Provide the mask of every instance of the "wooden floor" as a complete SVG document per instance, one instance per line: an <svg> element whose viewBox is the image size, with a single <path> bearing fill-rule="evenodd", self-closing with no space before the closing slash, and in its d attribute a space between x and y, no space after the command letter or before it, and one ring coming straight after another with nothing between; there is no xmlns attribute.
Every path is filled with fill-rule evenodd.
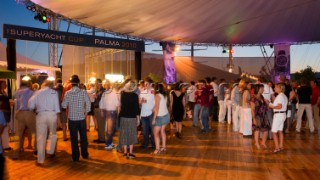
<svg viewBox="0 0 320 180"><path fill-rule="evenodd" d="M213 131L207 134L201 134L197 128L191 127L191 121L186 121L183 130L183 137L181 140L176 138L172 132L168 137L168 150L166 154L153 157L150 150L141 149L138 145L134 149L137 159L126 159L120 154L114 151L106 151L103 144L96 144L91 141L97 137L96 132L92 131L89 135L89 154L90 158L87 160L80 159L80 162L71 162L71 153L70 142L66 142L62 141L62 133L58 132L59 138L56 156L54 159L46 159L44 167L39 167L35 165L36 158L32 154L31 150L24 152L21 156L19 160L11 160L12 152L6 153L6 174L9 179L89 179L181 179L270 179L274 180L283 179L320 179L320 147L319 134L311 134L307 131L297 134L294 132L285 135L285 150L277 154L270 153L273 148L273 141L268 140L268 145L271 149L258 150L253 147L251 138L243 138L237 133L232 132L232 128L226 124L219 124L215 122L213 125ZM12 147L17 142L11 142Z"/></svg>

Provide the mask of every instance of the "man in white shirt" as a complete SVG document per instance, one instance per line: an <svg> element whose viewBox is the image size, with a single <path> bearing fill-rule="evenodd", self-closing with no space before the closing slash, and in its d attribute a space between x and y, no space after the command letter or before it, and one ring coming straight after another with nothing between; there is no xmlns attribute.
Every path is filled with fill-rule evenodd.
<svg viewBox="0 0 320 180"><path fill-rule="evenodd" d="M218 111L219 107L218 100L218 95L219 91L218 93L219 88L218 84L217 79L216 77L212 77L211 79L211 83L210 84L213 88L214 92L213 107L213 119L217 121L218 121Z"/></svg>
<svg viewBox="0 0 320 180"><path fill-rule="evenodd" d="M225 79L221 79L220 81L218 93L219 112L219 122L221 123L225 123L226 109L226 104L224 100L225 92L227 88L226 87L227 84L226 83Z"/></svg>
<svg viewBox="0 0 320 180"><path fill-rule="evenodd" d="M106 124L106 132L107 136L105 148L107 150L111 150L115 147L113 146L112 141L116 127L117 114L120 104L119 97L116 92L111 86L110 82L107 79L104 84L105 91L102 95L99 105L99 106L102 111L102 117L105 118Z"/></svg>
<svg viewBox="0 0 320 180"><path fill-rule="evenodd" d="M37 165L43 165L45 159L46 143L48 133L47 132L49 128L49 136L48 141L50 142L49 147L47 152L49 157L55 157L55 150L57 138L56 132L57 126L57 114L60 113L60 107L58 95L57 91L52 89L54 85L52 81L46 80L42 85L41 89L33 94L33 96L29 99L28 106L29 110L36 110L37 114L36 119L36 126L37 148L38 154L37 161Z"/></svg>
<svg viewBox="0 0 320 180"><path fill-rule="evenodd" d="M147 148L148 148L149 140L149 135L151 135L151 143L152 147L155 147L154 137L153 130L152 122L153 116L153 110L155 101L154 94L154 90L152 87L152 85L153 81L149 77L145 79L145 90L141 92L139 97L139 101L141 105L141 115L140 113L143 130L144 141L142 147Z"/></svg>
<svg viewBox="0 0 320 180"><path fill-rule="evenodd" d="M196 91L195 83L196 82L192 81L191 80L190 85L187 90L188 104L187 102L188 107L191 112L191 117L193 117L194 113L193 114L194 110L194 106L196 101L195 91Z"/></svg>

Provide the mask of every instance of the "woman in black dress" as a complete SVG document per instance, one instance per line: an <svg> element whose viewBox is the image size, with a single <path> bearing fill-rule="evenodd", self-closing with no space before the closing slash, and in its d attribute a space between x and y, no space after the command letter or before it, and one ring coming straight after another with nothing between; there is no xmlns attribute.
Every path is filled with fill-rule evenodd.
<svg viewBox="0 0 320 180"><path fill-rule="evenodd" d="M181 138L182 125L182 121L184 117L185 113L185 93L181 92L181 89L184 88L180 83L176 83L174 89L170 94L170 107L172 115L173 118L176 123L177 133L176 131L176 136L179 138Z"/></svg>

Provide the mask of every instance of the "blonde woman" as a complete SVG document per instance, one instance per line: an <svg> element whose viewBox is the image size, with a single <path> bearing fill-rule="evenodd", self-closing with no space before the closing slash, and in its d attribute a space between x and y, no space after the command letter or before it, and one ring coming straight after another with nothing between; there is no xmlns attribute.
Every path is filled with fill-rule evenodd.
<svg viewBox="0 0 320 180"><path fill-rule="evenodd" d="M275 86L275 92L279 94L275 98L274 102L269 104L269 107L273 109L274 111L273 121L272 126L272 131L273 139L275 144L275 148L274 153L281 152L279 151L283 150L283 139L284 141L283 133L283 129L284 123L286 119L286 113L288 101L288 99L284 93L285 91L285 85L281 83L280 83ZM278 137L279 135L279 139Z"/></svg>

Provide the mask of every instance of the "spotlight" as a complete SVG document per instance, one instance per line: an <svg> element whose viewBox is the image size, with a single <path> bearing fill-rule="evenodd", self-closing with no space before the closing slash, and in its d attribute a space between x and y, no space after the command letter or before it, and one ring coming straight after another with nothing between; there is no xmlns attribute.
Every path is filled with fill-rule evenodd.
<svg viewBox="0 0 320 180"><path fill-rule="evenodd" d="M42 17L42 20L46 22L47 20L47 18L44 14Z"/></svg>
<svg viewBox="0 0 320 180"><path fill-rule="evenodd" d="M28 5L27 8L29 10L35 12L36 10L37 9L33 6Z"/></svg>
<svg viewBox="0 0 320 180"><path fill-rule="evenodd" d="M39 20L40 22L41 17L40 13L37 13L36 17L35 15L34 18L35 20Z"/></svg>
<svg viewBox="0 0 320 180"><path fill-rule="evenodd" d="M50 22L52 20L48 17L47 16L46 14L37 13L36 17L35 15L34 18L36 20L38 20L44 23Z"/></svg>
<svg viewBox="0 0 320 180"><path fill-rule="evenodd" d="M222 53L232 53L230 54L234 53L234 50L233 49L229 50L223 49Z"/></svg>

